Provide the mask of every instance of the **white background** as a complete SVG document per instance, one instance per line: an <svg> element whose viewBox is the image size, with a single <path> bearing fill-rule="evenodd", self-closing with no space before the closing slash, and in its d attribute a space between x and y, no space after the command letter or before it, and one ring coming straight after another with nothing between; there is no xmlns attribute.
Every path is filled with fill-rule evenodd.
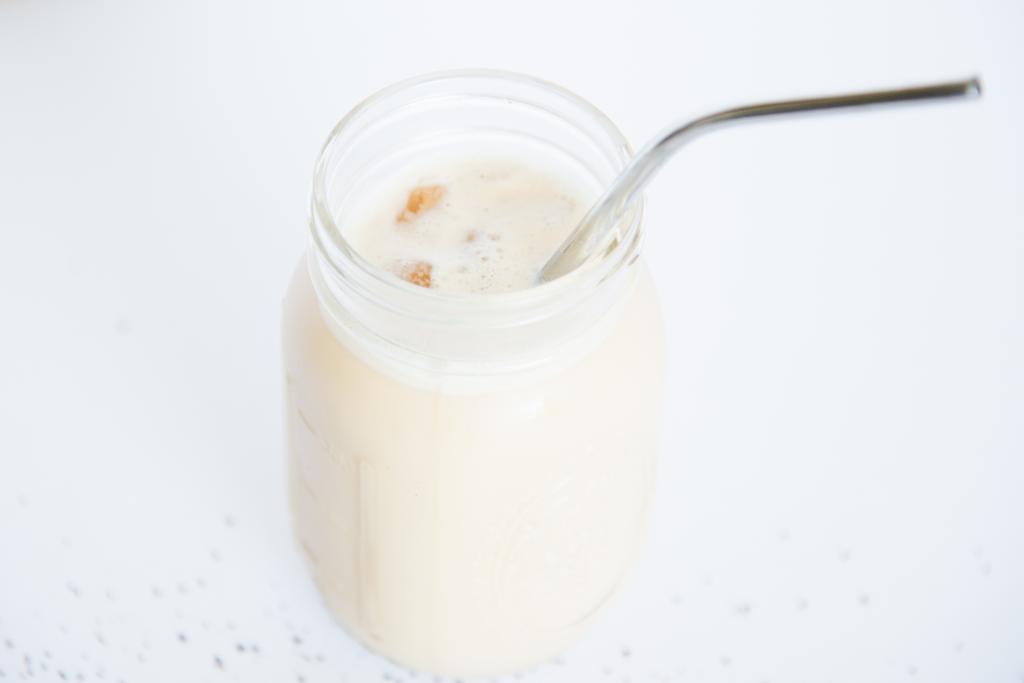
<svg viewBox="0 0 1024 683"><path fill-rule="evenodd" d="M592 100L638 144L671 120L746 101L983 74L987 91L982 102L760 125L703 138L674 160L648 191L648 258L663 300L669 351L667 421L651 538L621 601L562 661L523 678L531 683L707 681L763 683L927 681L1024 682L1024 4L1017 1L597 2L441 0L426 2L139 2L0 0L0 679L140 681L410 681L413 677L362 652L326 617L291 543L284 495L278 327L284 285L304 246L307 195L317 148L337 119L365 95L400 78L440 68L487 66L524 71L556 81Z"/></svg>

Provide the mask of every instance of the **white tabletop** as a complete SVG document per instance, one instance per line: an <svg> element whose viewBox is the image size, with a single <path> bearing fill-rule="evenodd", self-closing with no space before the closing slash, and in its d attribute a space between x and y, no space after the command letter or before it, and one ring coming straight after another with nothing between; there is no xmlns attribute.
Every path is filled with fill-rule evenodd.
<svg viewBox="0 0 1024 683"><path fill-rule="evenodd" d="M650 541L621 599L576 648L523 680L596 682L1023 681L1024 677L1024 92L1024 5L997 0L945 2L586 2L443 0L409 3L3 0L0 14L0 680L409 682L413 677L365 653L334 626L315 594L290 538L283 480L279 301L304 245L307 195L315 153L334 122L367 93L402 77L439 68L492 65L558 81L601 106L637 144L673 119L747 101L982 74L987 89L982 102L760 125L703 138L670 164L648 192L648 259L663 299L669 351L667 421Z"/></svg>

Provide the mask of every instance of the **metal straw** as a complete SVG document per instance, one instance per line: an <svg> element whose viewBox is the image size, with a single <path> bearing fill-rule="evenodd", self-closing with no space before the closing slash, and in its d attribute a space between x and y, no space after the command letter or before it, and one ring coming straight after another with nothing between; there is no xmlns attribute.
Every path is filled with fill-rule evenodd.
<svg viewBox="0 0 1024 683"><path fill-rule="evenodd" d="M912 102L979 97L981 93L981 82L975 77L966 80L906 88L755 104L724 110L666 129L636 155L546 264L539 275L542 282L552 280L573 270L603 252L613 241L618 220L638 198L641 191L663 164L685 144L698 136L731 124L751 122L764 118L809 112L870 107Z"/></svg>

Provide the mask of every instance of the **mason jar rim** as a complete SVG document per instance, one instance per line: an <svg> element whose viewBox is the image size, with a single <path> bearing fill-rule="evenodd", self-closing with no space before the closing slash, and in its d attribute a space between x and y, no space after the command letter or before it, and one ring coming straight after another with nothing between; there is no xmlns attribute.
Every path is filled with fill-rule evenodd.
<svg viewBox="0 0 1024 683"><path fill-rule="evenodd" d="M442 292L408 283L366 259L352 247L336 224L327 200L327 186L331 157L343 134L363 116L392 97L423 85L462 80L483 79L516 83L557 95L592 119L619 153L616 162L621 171L633 154L633 150L619 129L601 110L574 92L548 81L521 73L496 69L456 69L428 73L404 79L377 91L356 105L335 125L322 146L315 166L311 204L310 229L320 259L338 276L355 267L376 287L380 287L379 300L386 300L389 296L417 300L425 306L440 306L446 309L505 311L521 310L562 298L564 293L592 283L598 284L634 259L638 251L642 228L643 201L638 201L634 211L623 218L626 225L618 244L594 264L582 266L554 280L518 291L490 293ZM520 104L542 109L536 103L521 101ZM617 251L619 258L611 258Z"/></svg>

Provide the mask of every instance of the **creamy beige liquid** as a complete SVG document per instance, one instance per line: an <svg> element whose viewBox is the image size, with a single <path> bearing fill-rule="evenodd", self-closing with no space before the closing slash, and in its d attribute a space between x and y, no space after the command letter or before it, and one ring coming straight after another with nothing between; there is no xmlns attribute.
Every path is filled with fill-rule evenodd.
<svg viewBox="0 0 1024 683"><path fill-rule="evenodd" d="M414 670L454 677L492 676L518 671L556 655L614 594L639 542L652 483L662 358L660 320L652 285L642 265L637 265L625 300L582 357L568 359L556 369L516 383L482 381L472 393L454 394L403 380L401 373L363 362L327 325L304 267L298 268L286 299L284 329L292 499L296 532L323 597L342 625L368 647ZM344 234L366 258L415 285L450 291L499 291L530 286L540 266L586 208L582 187L508 159L485 159L432 168L416 168L388 179L352 216ZM416 199L413 192L437 185L442 192Z"/></svg>
<svg viewBox="0 0 1024 683"><path fill-rule="evenodd" d="M416 284L446 291L486 293L527 289L535 284L540 269L582 217L593 199L583 181L532 160L506 155L452 157L439 155L425 160L385 181L374 194L356 207L346 225L345 234L350 243L364 257L376 265Z"/></svg>

